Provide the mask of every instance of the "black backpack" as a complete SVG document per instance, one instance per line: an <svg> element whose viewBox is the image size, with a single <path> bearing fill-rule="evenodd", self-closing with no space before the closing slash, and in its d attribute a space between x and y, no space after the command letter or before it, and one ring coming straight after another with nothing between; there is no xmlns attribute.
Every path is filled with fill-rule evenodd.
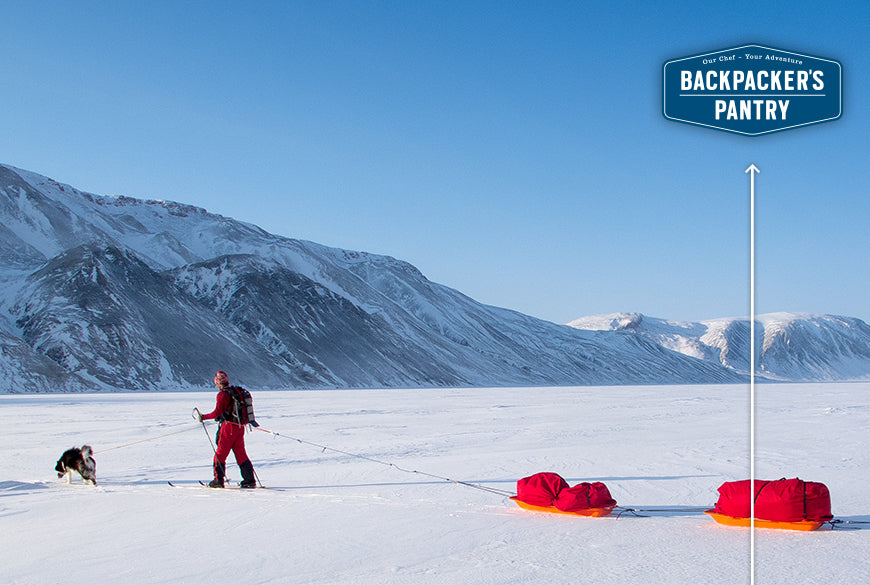
<svg viewBox="0 0 870 585"><path fill-rule="evenodd" d="M258 423L256 422L252 403L252 397L249 391L241 387L233 386L229 386L221 391L228 392L231 399L231 403L221 419L241 425L250 425L254 427L259 427Z"/></svg>

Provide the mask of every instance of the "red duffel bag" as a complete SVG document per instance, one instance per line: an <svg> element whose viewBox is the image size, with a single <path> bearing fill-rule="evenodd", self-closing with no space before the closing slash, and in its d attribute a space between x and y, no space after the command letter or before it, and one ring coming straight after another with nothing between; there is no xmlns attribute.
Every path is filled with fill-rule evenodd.
<svg viewBox="0 0 870 585"><path fill-rule="evenodd" d="M789 479L782 478L778 480L755 480L755 519L782 522L797 522L805 520L826 521L832 519L829 489L824 484L815 482L807 482L797 478ZM714 508L714 512L737 518L750 518L750 479L733 482L724 482L719 489L720 496Z"/></svg>
<svg viewBox="0 0 870 585"><path fill-rule="evenodd" d="M616 506L616 501L612 498L608 488L602 482L584 482L572 487L566 488L560 491L556 500L552 503L557 509L568 512L581 510L591 508L604 508Z"/></svg>
<svg viewBox="0 0 870 585"><path fill-rule="evenodd" d="M562 477L555 473L543 472L522 479L517 482L517 499L529 504L537 506L552 506L554 501L562 490L570 486Z"/></svg>

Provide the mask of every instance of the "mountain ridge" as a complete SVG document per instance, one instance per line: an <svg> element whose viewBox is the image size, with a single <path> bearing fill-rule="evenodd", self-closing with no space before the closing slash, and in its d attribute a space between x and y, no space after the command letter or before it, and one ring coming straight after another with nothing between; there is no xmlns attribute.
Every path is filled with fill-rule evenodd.
<svg viewBox="0 0 870 585"><path fill-rule="evenodd" d="M252 388L308 388L595 385L746 382L746 375L728 365L675 351L650 338L623 331L583 331L478 302L449 287L429 281L415 266L392 257L335 248L267 233L261 228L181 203L89 194L31 172L0 164L0 261L0 368L9 374L0 392L185 389L207 386L215 369L229 370L236 381ZM57 366L48 376L33 374L50 366L45 359Z"/></svg>
<svg viewBox="0 0 870 585"><path fill-rule="evenodd" d="M870 379L870 326L858 318L834 315L799 312L776 312L756 316L756 353L757 375L776 381L834 381ZM614 313L582 317L566 324L577 329L592 331L626 331L644 337L669 349L706 361L717 362L740 373L749 374L750 334L749 318L724 318L693 322L659 319L638 313Z"/></svg>

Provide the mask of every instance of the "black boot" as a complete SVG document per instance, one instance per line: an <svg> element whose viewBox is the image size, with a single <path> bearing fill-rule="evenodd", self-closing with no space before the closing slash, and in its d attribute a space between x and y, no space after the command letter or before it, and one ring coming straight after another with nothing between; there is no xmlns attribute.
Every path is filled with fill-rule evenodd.
<svg viewBox="0 0 870 585"><path fill-rule="evenodd" d="M239 486L242 488L256 488L257 486L253 466L250 460L249 460L239 465L241 473L243 479Z"/></svg>
<svg viewBox="0 0 870 585"><path fill-rule="evenodd" d="M208 487L215 488L224 488L225 468L225 464L215 461L213 469L214 469L214 478L208 485Z"/></svg>

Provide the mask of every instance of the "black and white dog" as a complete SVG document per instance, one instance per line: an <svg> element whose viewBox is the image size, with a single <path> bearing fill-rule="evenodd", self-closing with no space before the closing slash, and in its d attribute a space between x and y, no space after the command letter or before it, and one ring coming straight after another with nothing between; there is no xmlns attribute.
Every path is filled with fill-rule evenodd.
<svg viewBox="0 0 870 585"><path fill-rule="evenodd" d="M65 451L57 463L55 469L58 473L58 478L67 475L67 482L71 483L72 474L74 471L79 473L84 482L89 482L93 485L96 485L96 466L95 461L92 456L92 449L89 445L84 445L80 448L73 448Z"/></svg>

